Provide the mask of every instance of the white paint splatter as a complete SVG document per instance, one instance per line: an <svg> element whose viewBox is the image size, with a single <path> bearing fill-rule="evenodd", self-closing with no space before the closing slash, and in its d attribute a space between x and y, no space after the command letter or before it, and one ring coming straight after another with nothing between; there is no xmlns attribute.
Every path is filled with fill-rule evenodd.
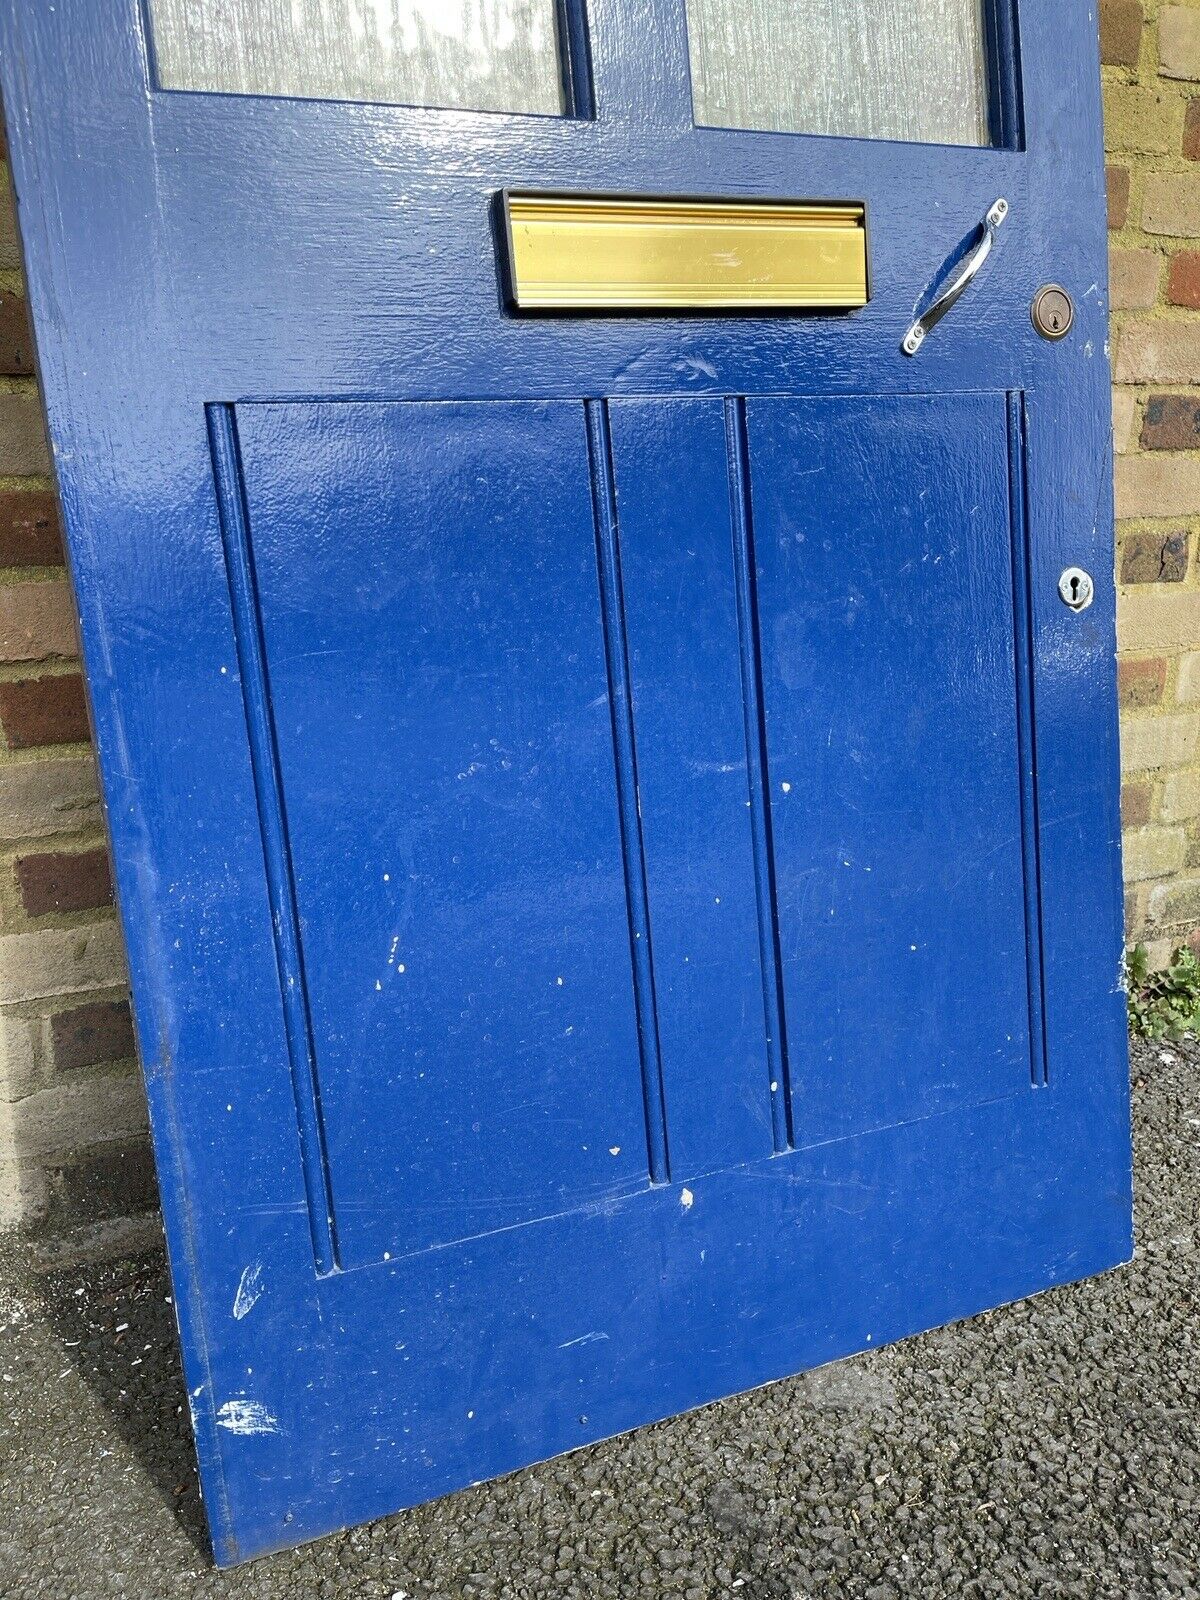
<svg viewBox="0 0 1200 1600"><path fill-rule="evenodd" d="M694 381L706 378L713 382L717 382L718 374L711 362L701 356L685 353L672 363L673 369L686 378Z"/></svg>
<svg viewBox="0 0 1200 1600"><path fill-rule="evenodd" d="M243 1270L232 1308L232 1313L235 1320L241 1320L250 1312L264 1291L264 1286L262 1281L263 1265L261 1261L256 1261Z"/></svg>
<svg viewBox="0 0 1200 1600"><path fill-rule="evenodd" d="M234 1399L221 1404L216 1415L217 1425L239 1435L260 1435L280 1432L277 1420L261 1403L242 1399Z"/></svg>
<svg viewBox="0 0 1200 1600"><path fill-rule="evenodd" d="M617 1146L609 1147L609 1154L615 1157L620 1154L621 1146Z"/></svg>
<svg viewBox="0 0 1200 1600"><path fill-rule="evenodd" d="M786 781L781 783L781 789L783 793L790 793L791 789L791 783Z"/></svg>
<svg viewBox="0 0 1200 1600"><path fill-rule="evenodd" d="M685 1187L681 1190L680 1201L682 1209L687 1210L691 1208L694 1202L694 1196L692 1192L689 1188Z"/></svg>

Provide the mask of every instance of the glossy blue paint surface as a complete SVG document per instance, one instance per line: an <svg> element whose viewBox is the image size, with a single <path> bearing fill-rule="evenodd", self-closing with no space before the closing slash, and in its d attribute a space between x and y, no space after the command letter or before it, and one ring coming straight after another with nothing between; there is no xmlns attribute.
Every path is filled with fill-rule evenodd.
<svg viewBox="0 0 1200 1600"><path fill-rule="evenodd" d="M1035 1067L1029 1029L1017 673L1027 669L1015 627L1009 493L1009 444L1003 395L749 402L747 422L782 971L795 1125L800 1142L834 1138L1028 1090Z"/></svg>
<svg viewBox="0 0 1200 1600"><path fill-rule="evenodd" d="M640 1070L583 406L556 404L253 406L237 409L245 483L341 1264L347 1267L531 1221L647 1182Z"/></svg>
<svg viewBox="0 0 1200 1600"><path fill-rule="evenodd" d="M1103 216L1095 39L1086 5L1020 0L1021 61L1003 96L1012 147L970 151L693 128L681 0L597 0L588 17L594 117L563 120L157 92L134 0L2 0L0 69L131 970L198 1451L218 1561L233 1562L1118 1262L1129 1254L1129 1147L1120 925ZM869 209L872 300L860 313L768 318L514 318L505 309L495 250L495 196L504 187L862 199ZM898 346L913 312L999 193L1012 207L991 263L913 361ZM1027 306L1047 279L1072 290L1078 322L1059 346L1035 337ZM1094 573L1097 603L1074 617L1055 595L1064 565Z"/></svg>
<svg viewBox="0 0 1200 1600"><path fill-rule="evenodd" d="M638 790L649 899L659 1045L670 1136L671 1170L679 1178L770 1153L773 1148L769 1050L751 812L750 764L757 735L746 726L723 411L720 400L623 401L612 406L613 456L637 752Z"/></svg>

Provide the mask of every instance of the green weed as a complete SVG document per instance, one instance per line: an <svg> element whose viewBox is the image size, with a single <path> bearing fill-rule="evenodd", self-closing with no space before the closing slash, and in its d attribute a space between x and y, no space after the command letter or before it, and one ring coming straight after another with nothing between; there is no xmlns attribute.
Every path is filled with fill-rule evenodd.
<svg viewBox="0 0 1200 1600"><path fill-rule="evenodd" d="M1149 1039L1180 1039L1184 1034L1200 1032L1200 958L1187 946L1177 947L1168 966L1161 971L1149 972L1147 948L1139 943L1127 954L1126 967L1130 1028L1135 1035Z"/></svg>

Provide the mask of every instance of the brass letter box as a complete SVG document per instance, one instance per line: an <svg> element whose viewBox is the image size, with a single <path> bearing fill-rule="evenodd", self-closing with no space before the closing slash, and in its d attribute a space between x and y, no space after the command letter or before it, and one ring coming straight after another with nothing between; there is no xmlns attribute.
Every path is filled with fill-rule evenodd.
<svg viewBox="0 0 1200 1600"><path fill-rule="evenodd" d="M862 203L843 203L651 198L504 192L503 203L508 249L508 274L512 301L519 310L567 310L624 311L842 309L862 306L868 299L865 210Z"/></svg>

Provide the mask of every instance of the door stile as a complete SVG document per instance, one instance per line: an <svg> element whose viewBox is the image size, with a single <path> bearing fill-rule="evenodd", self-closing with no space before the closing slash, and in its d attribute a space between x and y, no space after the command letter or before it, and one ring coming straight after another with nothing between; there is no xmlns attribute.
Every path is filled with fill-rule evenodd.
<svg viewBox="0 0 1200 1600"><path fill-rule="evenodd" d="M336 1226L305 971L293 868L286 824L279 760L234 410L223 404L206 407L220 525L229 585L234 637L242 688L273 930L315 1266L319 1276L338 1269Z"/></svg>
<svg viewBox="0 0 1200 1600"><path fill-rule="evenodd" d="M633 972L649 1175L652 1183L670 1183L670 1158L654 983L645 852L640 815L628 651L624 619L611 432L607 401L593 399L585 402L592 500L594 515L602 617L609 692Z"/></svg>
<svg viewBox="0 0 1200 1600"><path fill-rule="evenodd" d="M1041 871L1034 708L1034 657L1028 540L1030 524L1027 502L1025 400L1023 392L1011 392L1006 396L1010 483L1010 534L1013 580L1014 659L1017 696L1016 723L1022 830L1031 1081L1035 1087L1049 1083L1045 1020L1045 982L1042 937Z"/></svg>
<svg viewBox="0 0 1200 1600"><path fill-rule="evenodd" d="M745 400L728 396L724 405L731 530L733 549L756 899L757 904L773 1142L777 1154L794 1148L792 1093L782 998L782 969L770 813L767 755L754 558Z"/></svg>

